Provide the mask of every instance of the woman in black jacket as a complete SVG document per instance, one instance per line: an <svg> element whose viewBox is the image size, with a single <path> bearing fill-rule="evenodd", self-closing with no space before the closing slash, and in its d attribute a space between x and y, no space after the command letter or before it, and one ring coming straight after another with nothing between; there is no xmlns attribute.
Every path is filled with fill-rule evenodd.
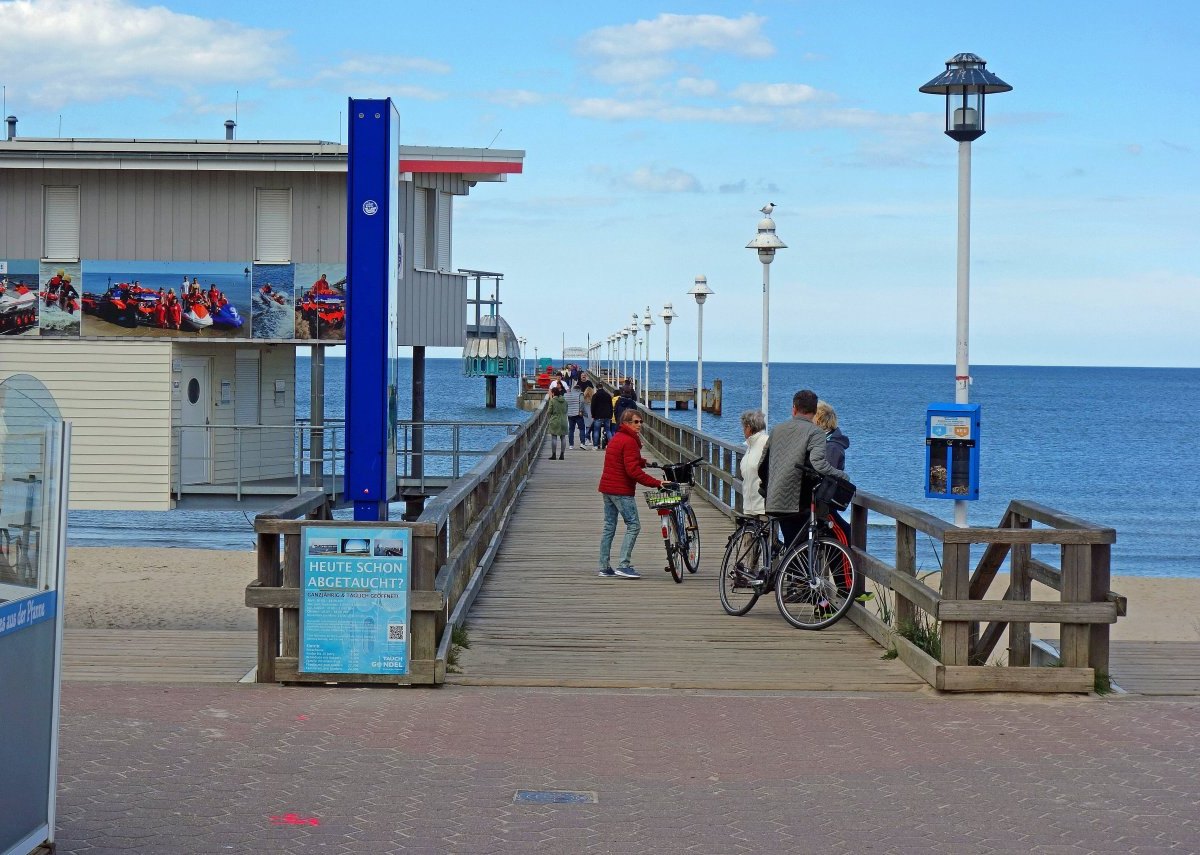
<svg viewBox="0 0 1200 855"><path fill-rule="evenodd" d="M612 397L604 389L597 389L591 399L592 431L591 440L593 448L601 448L606 447L608 439L614 429L613 418L614 414Z"/></svg>

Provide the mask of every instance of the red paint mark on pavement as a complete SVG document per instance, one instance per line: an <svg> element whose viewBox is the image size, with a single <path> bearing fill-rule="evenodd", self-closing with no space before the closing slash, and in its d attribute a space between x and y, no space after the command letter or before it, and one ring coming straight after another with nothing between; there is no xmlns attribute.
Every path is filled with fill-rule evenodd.
<svg viewBox="0 0 1200 855"><path fill-rule="evenodd" d="M303 817L295 813L288 813L281 816L270 816L271 825L302 825L319 826L320 822L318 818L314 817Z"/></svg>
<svg viewBox="0 0 1200 855"><path fill-rule="evenodd" d="M305 721L309 720L309 716L305 715L298 715L296 718L297 721Z"/></svg>

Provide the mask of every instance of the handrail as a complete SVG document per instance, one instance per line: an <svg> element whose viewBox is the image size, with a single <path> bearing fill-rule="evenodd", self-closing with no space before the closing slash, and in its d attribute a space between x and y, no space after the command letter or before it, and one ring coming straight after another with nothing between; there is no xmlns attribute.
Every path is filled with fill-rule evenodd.
<svg viewBox="0 0 1200 855"><path fill-rule="evenodd" d="M308 674L299 672L302 525L353 525L342 521L329 521L329 498L322 492L309 492L275 506L254 519L258 543L258 578L246 588L246 605L257 609L259 627L258 682L358 682L437 685L444 681L452 627L463 618L493 560L548 423L548 408L543 405L533 417L517 426L429 506L416 521L370 523L373 528L408 529L412 540L410 556L410 673L406 675L348 675Z"/></svg>

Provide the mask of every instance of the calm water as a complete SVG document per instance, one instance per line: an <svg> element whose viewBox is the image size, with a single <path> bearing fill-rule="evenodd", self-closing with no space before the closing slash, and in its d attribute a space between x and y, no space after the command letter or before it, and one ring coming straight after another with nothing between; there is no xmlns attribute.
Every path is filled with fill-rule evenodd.
<svg viewBox="0 0 1200 855"><path fill-rule="evenodd" d="M1200 430L1200 370L980 366L973 369L972 401L982 403L981 499L971 504L970 521L980 525L996 525L1011 497L1031 499L1119 531L1112 561L1115 574L1200 577L1200 473L1194 441ZM938 366L773 364L771 368L771 423L790 415L790 395L799 388L811 388L837 408L842 427L851 440L846 469L861 488L951 519L952 503L923 498L924 414L929 402L953 400L953 368ZM248 548L252 540L248 515L238 512L204 515L201 523L192 512L117 515L73 512L71 543L166 545ZM483 380L462 377L458 359L427 360L427 419L517 422L527 415L514 407L516 380L499 381L499 409L483 408ZM724 382L724 416L704 415L705 432L740 443L739 413L760 404L760 366L756 363L705 363L705 378ZM327 415L340 413L344 361L331 359L326 363ZM308 363L301 359L297 379L298 412L308 414ZM672 388L694 384L696 365L672 362ZM402 413L409 413L410 361L402 361ZM871 550L888 551L885 526L872 533ZM651 363L651 386L661 387L663 365ZM695 412L672 411L670 416L694 426ZM210 532L201 538L187 533L195 530Z"/></svg>

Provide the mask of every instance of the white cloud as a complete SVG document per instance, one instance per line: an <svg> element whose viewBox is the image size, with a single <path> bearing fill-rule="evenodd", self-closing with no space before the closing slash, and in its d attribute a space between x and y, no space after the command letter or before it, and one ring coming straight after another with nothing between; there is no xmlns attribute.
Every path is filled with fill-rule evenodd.
<svg viewBox="0 0 1200 855"><path fill-rule="evenodd" d="M775 107L793 106L815 101L832 100L833 96L808 85L799 83L770 83L768 84L742 84L735 88L731 94L733 99L751 104Z"/></svg>
<svg viewBox="0 0 1200 855"><path fill-rule="evenodd" d="M676 89L681 93L687 95L705 97L710 97L716 95L719 90L718 84L712 80L689 77L685 77L678 79L675 83Z"/></svg>
<svg viewBox="0 0 1200 855"><path fill-rule="evenodd" d="M120 0L12 0L0 4L0 32L4 34L5 75L10 94L51 109L72 102L97 102L121 97L161 95L164 87L187 89L213 84L247 83L273 78L284 56L284 33L174 12L161 6L145 8Z"/></svg>
<svg viewBox="0 0 1200 855"><path fill-rule="evenodd" d="M513 108L536 106L550 99L547 95L529 90L519 89L504 89L502 90L494 90L485 94L484 97L490 102Z"/></svg>
<svg viewBox="0 0 1200 855"><path fill-rule="evenodd" d="M636 190L658 193L673 193L698 192L702 189L700 183L696 177L680 169L673 168L657 171L651 167L641 167L622 179L623 183Z"/></svg>
<svg viewBox="0 0 1200 855"><path fill-rule="evenodd" d="M757 125L766 124L777 119L776 112L768 109L736 106L697 106L672 104L659 99L587 98L576 103L570 108L573 114L581 117L615 121L650 118L667 122L705 122L725 124L744 124Z"/></svg>
<svg viewBox="0 0 1200 855"><path fill-rule="evenodd" d="M635 23L602 27L583 36L580 41L581 51L595 62L592 72L601 81L616 84L634 84L664 78L675 70L675 63L668 57L678 52L695 49L754 58L764 58L774 55L774 47L761 31L765 18L750 13L737 19L714 15L682 15L665 13L652 20L640 20Z"/></svg>

